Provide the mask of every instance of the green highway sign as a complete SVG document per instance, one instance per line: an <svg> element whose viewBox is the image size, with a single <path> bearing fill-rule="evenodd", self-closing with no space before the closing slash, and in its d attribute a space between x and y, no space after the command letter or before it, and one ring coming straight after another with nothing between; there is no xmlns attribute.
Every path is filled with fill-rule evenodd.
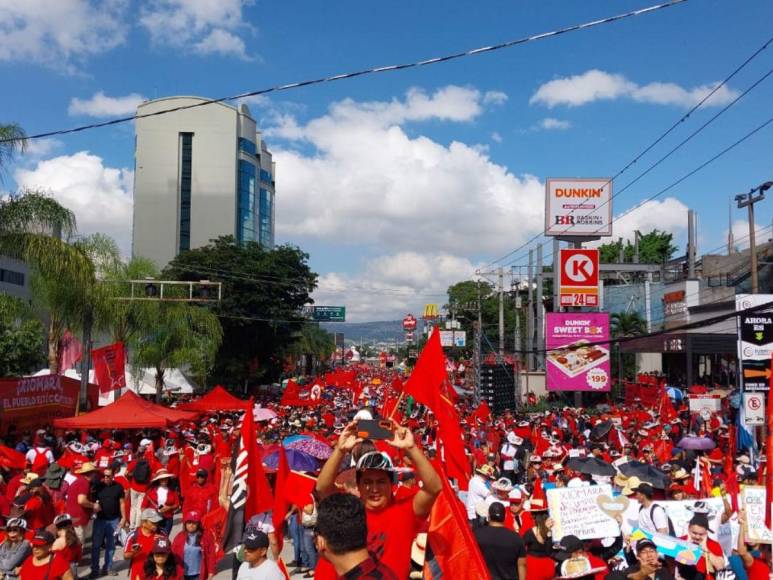
<svg viewBox="0 0 773 580"><path fill-rule="evenodd" d="M313 306L312 316L314 321L345 322L345 318L346 308L343 306Z"/></svg>

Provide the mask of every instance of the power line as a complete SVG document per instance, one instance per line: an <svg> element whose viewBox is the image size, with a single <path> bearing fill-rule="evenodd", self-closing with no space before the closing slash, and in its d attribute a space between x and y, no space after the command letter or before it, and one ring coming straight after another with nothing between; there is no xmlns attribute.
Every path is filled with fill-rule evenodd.
<svg viewBox="0 0 773 580"><path fill-rule="evenodd" d="M611 178L606 185L612 182L635 164L679 126L686 121L689 117L751 62L773 42L772 36L738 66L718 84L702 99L676 121L664 132L638 154ZM508 258L536 240L544 234L540 232L513 250L491 262L481 269L487 268ZM770 74L770 72L745 91L744 95L755 87ZM572 209L568 215L572 215L576 209ZM738 97L731 105L741 98ZM728 108L727 106L720 114ZM630 186L633 182L625 187Z"/></svg>
<svg viewBox="0 0 773 580"><path fill-rule="evenodd" d="M338 81L362 76L428 66L472 56L514 47L520 45L623 20L651 13L683 3L688 0L671 0L667 2L632 11L558 29L551 31L507 41L497 44L407 63L368 68L362 70L279 85L227 97L223 97L149 113L137 114L67 129L55 130L29 136L25 139L31 140L80 132L129 122L133 120L166 114L212 104L232 101L245 98L330 82ZM15 141L14 139L0 139L0 143Z"/></svg>

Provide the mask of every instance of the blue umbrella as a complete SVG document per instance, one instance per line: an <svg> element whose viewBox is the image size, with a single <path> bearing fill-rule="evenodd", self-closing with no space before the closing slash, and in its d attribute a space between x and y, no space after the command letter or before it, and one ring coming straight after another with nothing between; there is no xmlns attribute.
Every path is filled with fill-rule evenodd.
<svg viewBox="0 0 773 580"><path fill-rule="evenodd" d="M666 393L672 400L677 401L681 401L684 397L683 392L679 389L672 387L666 388Z"/></svg>
<svg viewBox="0 0 773 580"><path fill-rule="evenodd" d="M292 449L286 449L285 451L288 464L290 469L295 471L312 472L319 470L319 463L317 459L308 454ZM263 461L266 466L273 469L277 469L279 461L279 452L275 452L266 456Z"/></svg>
<svg viewBox="0 0 773 580"><path fill-rule="evenodd" d="M307 435L295 434L296 435L291 435L287 437L283 440L283 445L287 445L294 442L299 440L311 438L311 437Z"/></svg>

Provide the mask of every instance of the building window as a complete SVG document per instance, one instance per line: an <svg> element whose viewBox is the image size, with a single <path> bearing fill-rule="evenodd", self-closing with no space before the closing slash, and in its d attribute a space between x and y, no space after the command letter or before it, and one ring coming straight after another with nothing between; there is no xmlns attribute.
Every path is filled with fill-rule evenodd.
<svg viewBox="0 0 773 580"><path fill-rule="evenodd" d="M271 173L261 168L260 173L260 180L267 183L272 183L272 178Z"/></svg>
<svg viewBox="0 0 773 580"><path fill-rule="evenodd" d="M21 286L24 286L25 282L25 277L24 273L0 268L0 282Z"/></svg>
<svg viewBox="0 0 773 580"><path fill-rule="evenodd" d="M238 214L237 240L241 242L256 241L257 237L256 209L256 168L254 164L244 160L239 160Z"/></svg>
<svg viewBox="0 0 773 580"><path fill-rule="evenodd" d="M191 201L192 163L192 145L193 133L180 133L180 182L179 186L180 192L179 240L179 252L190 250Z"/></svg>
<svg viewBox="0 0 773 580"><path fill-rule="evenodd" d="M246 138L240 137L238 143L239 141L239 149L244 152L248 154L253 156L257 156L257 149L256 144L252 141Z"/></svg>
<svg viewBox="0 0 773 580"><path fill-rule="evenodd" d="M259 208L259 219L260 223L259 230L259 241L262 246L269 248L273 245L272 216L272 205L273 203L271 191L260 187Z"/></svg>

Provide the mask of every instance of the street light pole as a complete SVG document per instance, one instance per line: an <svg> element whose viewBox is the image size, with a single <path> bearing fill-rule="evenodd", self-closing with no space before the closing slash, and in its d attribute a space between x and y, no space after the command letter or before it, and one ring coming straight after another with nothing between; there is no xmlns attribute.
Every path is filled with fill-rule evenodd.
<svg viewBox="0 0 773 580"><path fill-rule="evenodd" d="M740 194L735 196L739 209L746 207L748 208L749 235L750 241L751 273L751 293L755 294L759 293L758 269L757 261L754 210L754 204L761 201L765 198L764 192L773 187L773 181L768 181L753 189L747 194ZM757 196L753 194L759 192Z"/></svg>

